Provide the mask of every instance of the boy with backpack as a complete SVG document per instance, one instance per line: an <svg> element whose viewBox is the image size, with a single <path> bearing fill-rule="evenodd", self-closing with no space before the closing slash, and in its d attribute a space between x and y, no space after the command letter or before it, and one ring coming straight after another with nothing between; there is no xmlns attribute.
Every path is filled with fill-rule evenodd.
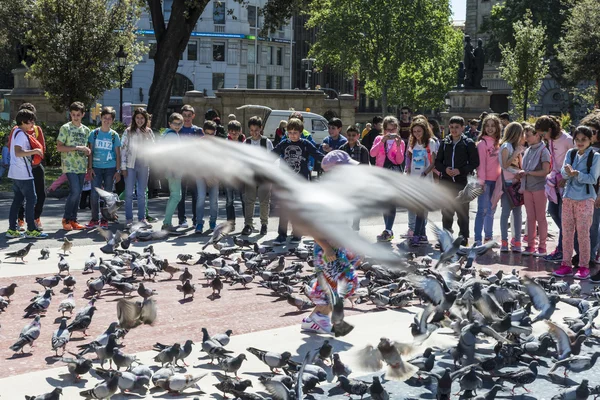
<svg viewBox="0 0 600 400"><path fill-rule="evenodd" d="M35 114L30 110L26 109L22 109L17 112L16 119L17 127L12 135L10 147L10 164L8 176L13 180L13 200L9 214L9 228L6 233L6 237L11 238L19 238L24 235L17 228L17 218L19 209L25 200L25 214L27 225L27 230L25 233L26 238L44 238L48 235L38 230L35 224L34 215L34 210L36 202L36 194L32 169L32 156L43 157L43 152L41 148L33 148L30 143L30 139L26 132L32 129L35 123Z"/></svg>
<svg viewBox="0 0 600 400"><path fill-rule="evenodd" d="M260 208L260 218L261 224L260 235L266 235L269 214L270 196L270 192L271 188L270 184L264 183L259 185L254 184L245 186L245 226L241 233L243 235L250 235L253 230L253 221L256 198L258 197ZM267 138L262 135L262 118L255 116L248 120L249 136L244 143L255 146L259 146L269 152L273 150L273 143Z"/></svg>
<svg viewBox="0 0 600 400"><path fill-rule="evenodd" d="M100 188L109 192L113 191L114 182L119 182L121 178L121 170L116 168L121 165L121 157L120 150L121 144L119 136L117 132L111 129L113 123L116 116L115 110L111 107L104 107L101 111L101 127L94 129L90 134L88 140L88 146L91 152L88 162L88 172L91 176L92 180L91 195L91 204L92 216L90 221L85 227L92 228L99 226L104 229L108 229L108 221L103 219L99 221L99 195L95 188Z"/></svg>

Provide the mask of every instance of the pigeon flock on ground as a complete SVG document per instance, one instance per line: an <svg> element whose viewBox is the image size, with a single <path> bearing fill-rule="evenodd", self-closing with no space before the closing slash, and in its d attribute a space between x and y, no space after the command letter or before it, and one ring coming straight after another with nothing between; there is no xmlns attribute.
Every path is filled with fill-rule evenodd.
<svg viewBox="0 0 600 400"><path fill-rule="evenodd" d="M373 343L351 351L335 352L337 338L325 336L321 344L303 354L250 347L238 355L227 347L237 337L230 331L210 335L210 328L204 328L202 338L192 338L182 343L157 343L150 349L156 352L151 365L143 365L134 354L127 354L127 343L140 325L152 325L164 312L154 298L153 282L156 278L173 280L172 291L186 301L193 301L198 287L205 284L212 289L211 298L216 301L232 286L263 287L298 311L309 310L314 306L306 295L320 275L314 270L312 246L306 244L284 251L232 235L230 223L219 224L204 248L178 255L175 264L157 254L151 244L138 253L129 247L131 242L155 237L151 230L134 226L127 234L102 232L107 242L96 256L93 252L82 267L89 279L78 284L70 274L70 264L64 255L71 250L72 242L66 240L57 261L57 274L35 279L41 290L28 304L12 304L10 298L19 288L15 284L0 288L0 311L10 307L24 307L22 331L9 348L16 353L42 351L66 364L74 385L84 374L99 379L93 388L79 392L85 399L109 399L118 392L131 392L143 397L152 392L189 393L200 390L200 381L211 372L220 382L214 386L223 396L238 399L303 399L330 381L337 381L339 391L353 398L402 399L404 395L386 388L392 380L423 388L438 399L449 399L458 392L462 398L493 399L500 393L523 394L536 379L544 379L556 393L555 399L586 399L600 394L585 373L594 366L600 354L596 349L599 332L594 323L600 309L600 291L583 292L580 284L569 285L551 278L536 278L478 267L475 259L496 247L493 242L464 249L451 233L428 223L439 244L439 258L420 257L370 243L348 228L353 216L393 205L433 210L454 200L435 186L423 196L423 182L404 177L394 182L385 170L372 172L353 166L354 197L345 200L347 178L340 172L341 183L333 180L307 186L297 181L289 181L289 172L267 172L256 151L242 145L235 158L214 141L207 140L210 154L219 154L220 163L230 160L232 183L270 181L283 206L303 232L342 245L363 250L364 260L358 266L360 282L345 306L371 302L378 308L403 308L413 305L421 307L409 328L413 338L373 338ZM75 347L69 341L73 334L84 335L93 322L97 299L109 292L119 293L114 320L99 337ZM199 345L206 358L220 370L189 369L193 347ZM428 344L434 335L454 335L456 344L447 349ZM51 328L40 317L56 306L63 317ZM50 347L34 345L42 329L53 329ZM255 357L265 365L261 371L248 371L243 364L250 357ZM31 245L5 256L26 263ZM26 399L60 399L63 390L58 387L51 392ZM368 195L355 187L366 180L368 188L380 187L384 192ZM566 306L573 315L560 321L554 315L556 308ZM40 259L52 263L48 249L42 249ZM259 375L260 388L243 375ZM338 324L344 322L343 306L334 317ZM312 219L317 214L322 217L320 225ZM76 305L83 297L85 305L80 309ZM373 380L360 379L370 372ZM538 325L544 333L533 334ZM64 294L60 301L52 299ZM176 163L187 161L168 159Z"/></svg>

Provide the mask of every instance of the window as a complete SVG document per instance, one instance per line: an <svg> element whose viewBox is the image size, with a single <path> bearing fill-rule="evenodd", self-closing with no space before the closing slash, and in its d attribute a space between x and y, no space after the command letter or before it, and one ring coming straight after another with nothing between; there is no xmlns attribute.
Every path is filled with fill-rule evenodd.
<svg viewBox="0 0 600 400"><path fill-rule="evenodd" d="M171 92L171 97L183 97L187 91L194 90L194 86L191 80L185 76L181 74L177 73L173 79L172 83Z"/></svg>
<svg viewBox="0 0 600 400"><path fill-rule="evenodd" d="M266 89L272 89L273 83L273 77L269 75L269 76L266 77Z"/></svg>
<svg viewBox="0 0 600 400"><path fill-rule="evenodd" d="M257 7L255 6L250 6L250 5L247 7L248 11L248 22L250 26L251 27L256 28L257 24Z"/></svg>
<svg viewBox="0 0 600 400"><path fill-rule="evenodd" d="M283 60L283 48L279 47L277 48L276 49L276 64L280 66L284 64L282 64Z"/></svg>
<svg viewBox="0 0 600 400"><path fill-rule="evenodd" d="M213 61L221 61L219 62L225 61L225 43L223 42L216 42L218 43L213 43Z"/></svg>
<svg viewBox="0 0 600 400"><path fill-rule="evenodd" d="M272 55L274 47L270 46L267 49L266 56L267 54L267 59L266 61L268 65L272 65L273 63L273 59Z"/></svg>
<svg viewBox="0 0 600 400"><path fill-rule="evenodd" d="M224 87L224 73L213 73L212 76L212 90L216 90L220 89Z"/></svg>
<svg viewBox="0 0 600 400"><path fill-rule="evenodd" d="M196 61L198 58L198 50L197 41L191 41L188 43L187 54L187 59L192 61Z"/></svg>
<svg viewBox="0 0 600 400"><path fill-rule="evenodd" d="M151 42L149 45L150 49L149 50L149 59L154 59L156 54L157 49L157 45L156 42Z"/></svg>
<svg viewBox="0 0 600 400"><path fill-rule="evenodd" d="M247 74L247 88L249 89L253 89L255 88L254 81L254 75Z"/></svg>
<svg viewBox="0 0 600 400"><path fill-rule="evenodd" d="M282 78L281 76L277 76L276 79L276 89L282 89Z"/></svg>
<svg viewBox="0 0 600 400"><path fill-rule="evenodd" d="M254 64L256 61L256 48L254 44L250 45L248 45L247 58L248 65L249 64Z"/></svg>
<svg viewBox="0 0 600 400"><path fill-rule="evenodd" d="M327 131L328 129L328 127L323 121L314 119L312 121L312 131Z"/></svg>
<svg viewBox="0 0 600 400"><path fill-rule="evenodd" d="M214 5L213 10L213 20L215 25L224 25L225 23L225 2L223 1L217 1L215 0L213 4Z"/></svg>

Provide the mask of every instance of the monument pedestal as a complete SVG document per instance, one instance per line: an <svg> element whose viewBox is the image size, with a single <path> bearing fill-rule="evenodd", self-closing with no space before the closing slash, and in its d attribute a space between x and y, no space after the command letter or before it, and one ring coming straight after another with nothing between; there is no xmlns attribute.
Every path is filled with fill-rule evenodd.
<svg viewBox="0 0 600 400"><path fill-rule="evenodd" d="M450 100L450 106L447 112L441 112L442 123L446 128L449 121L452 116L460 116L464 118L466 123L471 119L479 117L483 111L491 112L490 105L490 100L493 92L486 89L454 89L447 93Z"/></svg>

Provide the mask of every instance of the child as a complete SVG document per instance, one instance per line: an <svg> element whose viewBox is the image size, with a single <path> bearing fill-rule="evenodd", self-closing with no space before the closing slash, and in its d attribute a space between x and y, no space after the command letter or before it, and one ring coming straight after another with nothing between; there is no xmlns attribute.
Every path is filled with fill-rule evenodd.
<svg viewBox="0 0 600 400"><path fill-rule="evenodd" d="M230 221L233 225L233 229L235 229L235 223L236 219L234 202L236 197L240 199L242 211L242 215L245 208L243 190L243 185L241 188L227 187L225 188L226 194L226 215L227 221ZM245 142L245 135L241 132L242 128L241 123L236 120L229 122L227 127L228 131L228 140L236 142Z"/></svg>
<svg viewBox="0 0 600 400"><path fill-rule="evenodd" d="M548 148L551 155L551 172L547 178L548 204L548 212L559 229L558 244L553 252L544 257L545 261L559 262L563 259L562 248L562 226L561 219L562 209L563 179L561 174L561 170L566 154L573 146L573 141L571 136L563 131L559 121L554 116L542 116L535 122L535 129L543 134L548 144Z"/></svg>
<svg viewBox="0 0 600 400"><path fill-rule="evenodd" d="M161 230L170 232L174 232L175 228L172 224L172 217L182 197L182 192L181 177L170 174L169 173L166 177L169 185L169 198L166 207L163 223ZM184 117L178 113L172 113L169 118L169 128L162 134L162 140L166 142L177 142L181 139L179 133L184 123Z"/></svg>
<svg viewBox="0 0 600 400"><path fill-rule="evenodd" d="M596 264L600 264L600 253L598 253L598 243L600 224L600 195L596 200L594 209L594 213L592 225L590 229L590 236L591 258ZM582 119L581 124L591 129L592 135L592 143L591 147L597 152L600 152L600 110L598 108ZM597 273L589 279L594 283L600 283L600 274Z"/></svg>
<svg viewBox="0 0 600 400"><path fill-rule="evenodd" d="M422 118L415 118L410 128L410 134L408 154L410 154L411 160L410 166L406 169L409 175L418 176L428 180L433 181L433 175L432 171L435 165L434 163L437 153L437 145L430 128L430 125L426 119ZM427 212L416 215L415 224L411 245L416 246L428 243L428 240L425 231L427 216ZM413 213L410 209L408 213Z"/></svg>
<svg viewBox="0 0 600 400"><path fill-rule="evenodd" d="M253 219L256 199L258 198L260 209L260 220L261 224L260 235L266 235L269 215L270 195L271 188L270 184L265 183L258 185L254 184L250 185L246 185L244 190L245 196L245 207L244 211L245 217L245 226L241 233L243 235L250 235L253 230ZM262 135L262 118L255 116L248 120L248 126L251 137L247 139L245 143L254 146L259 146L269 152L273 150L273 143L267 138Z"/></svg>
<svg viewBox="0 0 600 400"><path fill-rule="evenodd" d="M474 233L476 245L481 245L482 241L482 231L485 231L485 242L493 241L493 228L495 209L492 205L491 198L495 188L496 182L500 174L500 167L498 155L499 143L502 131L500 120L495 114L489 114L483 122L483 128L478 138L477 148L480 163L477 169L477 175L479 184L483 186L484 192L478 199L478 208L475 220Z"/></svg>
<svg viewBox="0 0 600 400"><path fill-rule="evenodd" d="M346 130L346 134L347 142L340 146L339 149L347 153L354 160L362 164L369 165L370 161L369 152L367 148L360 143L358 138L359 134L358 129L354 126L350 125Z"/></svg>
<svg viewBox="0 0 600 400"><path fill-rule="evenodd" d="M497 179L496 184L495 193L502 191L501 200L501 216L500 220L501 238L501 252L508 252L508 221L512 211L512 233L511 250L514 252L521 252L521 242L522 208L520 205L513 208L513 206L506 190L519 180L515 176L522 168L522 155L525 138L523 134L523 127L520 123L512 122L504 130L503 136L500 142L499 161L501 169L501 176Z"/></svg>
<svg viewBox="0 0 600 400"><path fill-rule="evenodd" d="M544 187L546 176L550 171L550 166L551 156L549 152L542 141L542 136L543 132L539 130L539 126L537 122L534 130L529 127L525 128L526 141L529 146L523 157L522 166L522 170L517 174L516 178L522 181L520 190L524 195L524 202L527 215L527 229L528 235L527 240L528 244L522 254L538 257L546 255L546 245L548 230L548 225L545 212L546 208L546 199ZM537 223L537 230L539 237L538 252L535 251L536 229L536 221ZM520 229L516 225L513 229Z"/></svg>
<svg viewBox="0 0 600 400"><path fill-rule="evenodd" d="M343 145L347 142L347 139L341 135L342 126L342 121L338 118L333 117L328 124L328 128L329 136L323 139L320 149L324 154L329 153L330 151L339 149Z"/></svg>
<svg viewBox="0 0 600 400"><path fill-rule="evenodd" d="M198 194L198 199L196 211L197 221L195 232L199 234L203 233L204 221L204 211L207 192L209 196L209 226L210 230L214 230L216 226L216 222L218 215L218 202L219 186L218 182L208 181L204 179L197 179L196 183ZM204 124L203 128L204 134L203 138L207 136L218 137L216 136L218 125L213 121L207 120Z"/></svg>
<svg viewBox="0 0 600 400"><path fill-rule="evenodd" d="M463 134L465 122L463 118L459 116L453 116L449 122L449 134L442 141L436 157L435 168L441 173L440 182L448 188L451 192L458 194L467 185L467 177L480 165L479 156L474 142ZM447 208L442 210L442 214L443 228L453 233L453 226L454 214L457 214L459 229L459 235L463 237L462 245L467 247L469 235L469 203L457 204L456 208Z"/></svg>
<svg viewBox="0 0 600 400"><path fill-rule="evenodd" d="M140 107L135 109L130 127L127 128L123 135L121 146L121 170L125 180L125 206L126 222L127 226L133 225L133 194L135 188L137 195L137 220L147 227L151 227L146 218L146 191L148 184L149 172L149 168L147 164L137 159L137 152L140 145L145 142L155 142L154 132L147 127L148 114L145 109Z"/></svg>
<svg viewBox="0 0 600 400"><path fill-rule="evenodd" d="M5 172L5 171L8 172L10 164L10 150L8 146L10 135L6 135L4 145L2 149L2 160L0 166L0 180L1 182Z"/></svg>
<svg viewBox="0 0 600 400"><path fill-rule="evenodd" d="M275 147L282 139L286 137L287 121L285 120L281 120L279 124L279 127L276 129L275 136L273 143Z"/></svg>
<svg viewBox="0 0 600 400"><path fill-rule="evenodd" d="M77 215L84 181L88 166L88 161L91 151L87 146L90 130L88 127L82 124L82 119L85 113L85 109L83 103L79 102L75 102L70 105L70 113L71 121L63 125L60 129L57 139L57 151L61 153L62 170L67 176L70 191L65 203L65 210L62 222L63 229L67 231L87 229L84 225L79 224L77 220Z"/></svg>
<svg viewBox="0 0 600 400"><path fill-rule="evenodd" d="M295 118L291 118L288 122L288 138L280 142L272 151L277 153L291 169L302 177L308 180L310 179L309 158L311 156L318 160L322 159L323 155L316 147L313 143L306 139L301 138L304 127L302 120ZM273 244L280 245L285 243L287 239L288 217L280 214L278 231L278 235ZM300 243L302 238L292 230L292 236L291 243Z"/></svg>
<svg viewBox="0 0 600 400"><path fill-rule="evenodd" d="M113 123L116 116L115 110L111 107L104 107L101 111L101 127L93 130L90 134L88 140L88 145L91 151L88 166L88 171L91 175L92 180L91 199L91 204L92 216L90 221L85 227L92 228L99 226L105 229L108 229L108 221L103 219L99 222L99 195L95 188L100 188L112 193L114 183L120 181L121 177L121 170L116 167L121 165L121 144L119 136L117 132L111 129Z"/></svg>
<svg viewBox="0 0 600 400"><path fill-rule="evenodd" d="M36 202L36 195L32 167L31 157L35 155L42 157L44 152L39 148L32 148L29 141L28 136L25 132L33 128L35 121L35 114L31 111L27 109L20 109L16 115L16 122L18 127L12 135L10 149L10 164L8 177L13 180L13 199L9 213L9 228L6 233L6 237L11 238L20 238L23 234L18 230L17 223L18 211L25 200L27 231L25 233L25 237L30 238L44 238L48 235L40 231L36 228L34 217L34 209Z"/></svg>
<svg viewBox="0 0 600 400"><path fill-rule="evenodd" d="M404 142L398 132L399 128L399 122L396 117L388 116L383 121L383 134L376 137L370 150L370 156L375 158L375 165L380 167L398 172L402 172L402 166L404 161L405 147ZM381 235L376 236L378 241L391 241L393 238L393 226L396 215L396 207L392 207L389 211L383 214L385 228Z"/></svg>
<svg viewBox="0 0 600 400"><path fill-rule="evenodd" d="M577 232L579 248L579 267L574 277L583 280L590 278L589 262L590 258L590 229L592 222L595 201L597 194L594 186L600 176L600 154L596 153L591 147L592 134L591 129L585 126L580 126L576 128L574 136L575 148L569 151L565 158L561 173L566 182L563 195L562 212L563 246L563 258L560 268L554 272L555 276L563 277L573 275L571 258L573 253L575 232Z"/></svg>

